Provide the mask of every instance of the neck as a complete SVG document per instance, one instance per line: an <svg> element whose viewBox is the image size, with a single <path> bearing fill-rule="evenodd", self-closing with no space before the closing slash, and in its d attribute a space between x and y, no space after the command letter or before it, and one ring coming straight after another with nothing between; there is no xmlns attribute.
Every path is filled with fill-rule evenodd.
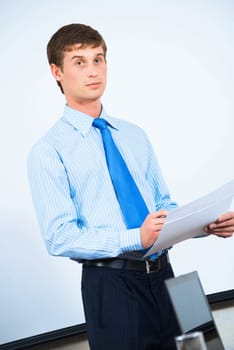
<svg viewBox="0 0 234 350"><path fill-rule="evenodd" d="M90 116L95 118L99 117L102 108L100 100L99 100L97 101L96 101L80 103L72 101L67 101L67 105L71 108L77 110Z"/></svg>

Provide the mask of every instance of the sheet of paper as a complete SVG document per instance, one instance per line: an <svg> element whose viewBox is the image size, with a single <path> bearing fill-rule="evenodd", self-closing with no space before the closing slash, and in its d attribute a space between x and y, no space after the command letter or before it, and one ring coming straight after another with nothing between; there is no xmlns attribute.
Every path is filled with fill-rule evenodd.
<svg viewBox="0 0 234 350"><path fill-rule="evenodd" d="M167 220L162 229L158 238L150 249L145 255L144 258L160 250L167 248L187 239L204 234L203 228L208 224L216 220L219 215L229 210L231 205L234 194L234 180L229 182L216 190L190 203L170 211L168 214Z"/></svg>

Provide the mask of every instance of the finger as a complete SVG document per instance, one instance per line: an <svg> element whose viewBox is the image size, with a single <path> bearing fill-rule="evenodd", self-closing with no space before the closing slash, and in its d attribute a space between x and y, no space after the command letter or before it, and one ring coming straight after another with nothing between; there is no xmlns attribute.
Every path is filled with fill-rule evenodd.
<svg viewBox="0 0 234 350"><path fill-rule="evenodd" d="M226 219L226 221L219 223L213 223L208 225L208 227L210 230L221 229L225 230L228 229L233 229L234 227L234 220L229 220L227 221Z"/></svg>
<svg viewBox="0 0 234 350"><path fill-rule="evenodd" d="M156 225L159 224L165 223L166 219L166 217L161 217L163 216L160 217L151 219L151 222Z"/></svg>
<svg viewBox="0 0 234 350"><path fill-rule="evenodd" d="M165 223L165 219L163 220L164 219L160 219L157 221L152 220L151 224L151 228L154 232L156 231L160 231L163 227Z"/></svg>
<svg viewBox="0 0 234 350"><path fill-rule="evenodd" d="M233 236L233 232L222 231L218 231L216 232L213 231L209 233L211 234L219 237L228 238Z"/></svg>
<svg viewBox="0 0 234 350"><path fill-rule="evenodd" d="M232 213L227 213L222 216L219 217L216 221L212 222L206 226L212 228L219 227L234 226L234 212L230 212Z"/></svg>
<svg viewBox="0 0 234 350"><path fill-rule="evenodd" d="M215 223L215 224L217 227L221 227L234 226L234 218L231 219L222 221L220 221Z"/></svg>
<svg viewBox="0 0 234 350"><path fill-rule="evenodd" d="M210 227L206 227L205 230L205 232L212 234L213 233L225 232L228 233L234 233L234 226L227 226L225 227L216 227L211 229Z"/></svg>
<svg viewBox="0 0 234 350"><path fill-rule="evenodd" d="M220 232L233 233L234 231L234 227L229 227L225 228L219 228L208 231L211 233Z"/></svg>
<svg viewBox="0 0 234 350"><path fill-rule="evenodd" d="M232 212L228 212L221 215L217 218L216 223L223 222L227 220L231 220L234 219L234 212L230 211Z"/></svg>
<svg viewBox="0 0 234 350"><path fill-rule="evenodd" d="M152 215L152 217L156 219L156 218L167 217L168 213L168 211L164 210L159 210L161 211L154 212Z"/></svg>

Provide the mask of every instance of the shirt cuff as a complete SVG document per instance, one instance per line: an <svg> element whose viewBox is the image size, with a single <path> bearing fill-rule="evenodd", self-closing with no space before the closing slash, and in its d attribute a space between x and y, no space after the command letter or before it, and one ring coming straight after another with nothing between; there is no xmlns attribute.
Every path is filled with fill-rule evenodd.
<svg viewBox="0 0 234 350"><path fill-rule="evenodd" d="M131 229L120 233L120 247L123 252L127 252L132 251L142 250L143 248L140 235L140 229L138 228L134 229Z"/></svg>

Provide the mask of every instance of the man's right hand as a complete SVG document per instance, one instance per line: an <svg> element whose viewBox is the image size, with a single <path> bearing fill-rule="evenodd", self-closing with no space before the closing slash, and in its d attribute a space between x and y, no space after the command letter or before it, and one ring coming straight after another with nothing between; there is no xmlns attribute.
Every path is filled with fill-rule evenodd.
<svg viewBox="0 0 234 350"><path fill-rule="evenodd" d="M162 210L155 212L147 215L147 216L142 225L140 229L140 233L142 242L144 249L149 248L155 241L158 237L163 226L166 220L168 213L166 210Z"/></svg>

